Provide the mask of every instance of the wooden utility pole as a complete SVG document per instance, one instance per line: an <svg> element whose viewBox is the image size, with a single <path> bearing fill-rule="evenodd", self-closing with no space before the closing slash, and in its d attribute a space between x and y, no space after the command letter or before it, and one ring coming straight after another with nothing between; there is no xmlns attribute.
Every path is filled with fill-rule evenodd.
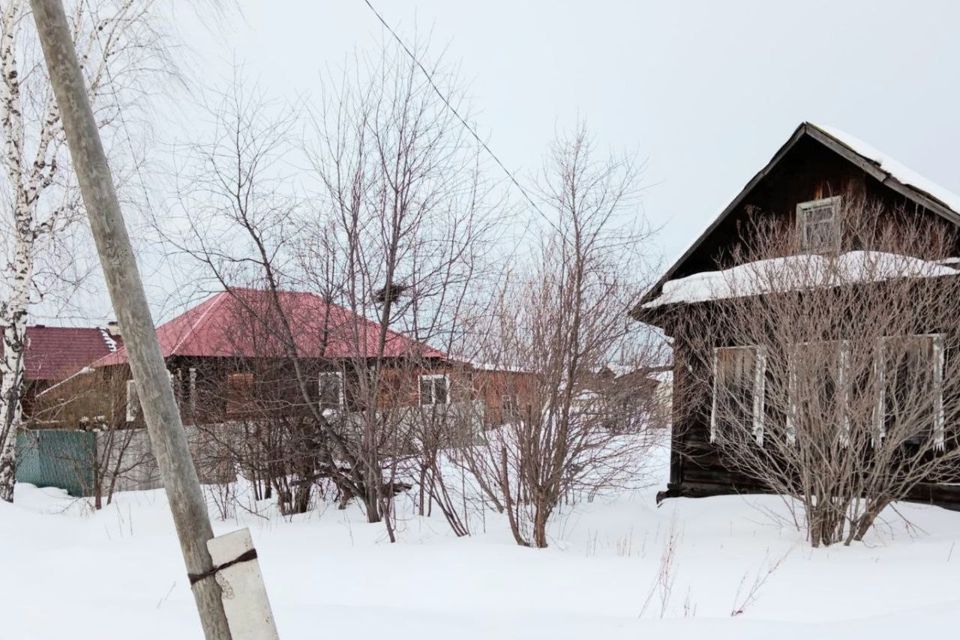
<svg viewBox="0 0 960 640"><path fill-rule="evenodd" d="M61 0L31 0L33 14L77 177L115 313L124 334L124 341L151 442L172 513L205 636L209 640L230 640L231 636L221 599L221 590L213 576L213 566L206 542L213 537L206 506L166 369L99 133L85 89L85 84Z"/></svg>

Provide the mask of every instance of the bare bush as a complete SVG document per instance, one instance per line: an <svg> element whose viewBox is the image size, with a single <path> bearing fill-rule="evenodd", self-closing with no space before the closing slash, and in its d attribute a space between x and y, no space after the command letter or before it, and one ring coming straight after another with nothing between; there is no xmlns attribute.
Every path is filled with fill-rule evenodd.
<svg viewBox="0 0 960 640"><path fill-rule="evenodd" d="M556 144L544 175L542 195L549 212L543 239L527 273L515 273L502 292L485 342L484 359L498 369L523 371L529 386L514 420L487 434L485 443L469 453L469 464L494 502L506 512L517 544L547 547L547 523L561 504L614 487L632 485L640 479L643 454L651 444L649 416L618 394L623 390L603 370L614 361L636 371L652 363L655 351L640 330L627 321L624 310L635 300L644 285L639 279L647 234L637 223L633 207L635 171L629 160L596 161L584 130Z"/></svg>

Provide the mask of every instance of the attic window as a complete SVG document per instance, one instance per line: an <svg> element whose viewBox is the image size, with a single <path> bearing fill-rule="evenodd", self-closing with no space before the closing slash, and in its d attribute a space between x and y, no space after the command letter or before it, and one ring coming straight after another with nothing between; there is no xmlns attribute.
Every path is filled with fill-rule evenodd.
<svg viewBox="0 0 960 640"><path fill-rule="evenodd" d="M839 248L839 214L841 198L837 196L800 203L797 207L797 223L800 236L800 246L803 251L817 253L836 252Z"/></svg>

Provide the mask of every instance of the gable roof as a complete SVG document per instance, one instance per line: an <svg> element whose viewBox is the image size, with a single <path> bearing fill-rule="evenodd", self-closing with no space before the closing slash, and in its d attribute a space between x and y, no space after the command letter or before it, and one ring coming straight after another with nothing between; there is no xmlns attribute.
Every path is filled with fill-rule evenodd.
<svg viewBox="0 0 960 640"><path fill-rule="evenodd" d="M73 375L88 365L101 358L110 354L118 348L119 338L110 335L106 329L95 327L50 327L42 325L26 327L26 345L24 351L24 376L26 380L45 381L59 381Z"/></svg>
<svg viewBox="0 0 960 640"><path fill-rule="evenodd" d="M228 291L218 293L157 328L157 335L163 356L224 357L258 358L269 357L282 357L288 354L277 328L282 321L289 322L297 358L329 358L376 357L381 326L338 305L326 302L314 293L281 291L277 295L276 304L270 291L244 288L232 288ZM444 358L444 353L388 328L384 351L385 357L399 357L415 355L426 358ZM101 367L127 363L126 348L121 348L97 361L92 366Z"/></svg>
<svg viewBox="0 0 960 640"><path fill-rule="evenodd" d="M638 316L643 305L657 296L663 286L731 213L733 213L759 182L769 174L801 139L810 137L855 165L887 187L960 227L960 197L946 189L935 184L864 142L837 129L803 122L768 163L753 177L733 200L681 256L665 273L656 284L647 291L631 312L633 316Z"/></svg>

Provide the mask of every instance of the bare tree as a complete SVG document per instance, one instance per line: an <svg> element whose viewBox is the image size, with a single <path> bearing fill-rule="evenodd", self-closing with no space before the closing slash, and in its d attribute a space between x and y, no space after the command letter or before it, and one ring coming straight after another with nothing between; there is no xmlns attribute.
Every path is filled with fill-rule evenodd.
<svg viewBox="0 0 960 640"><path fill-rule="evenodd" d="M73 181L60 117L30 20L28 1L8 0L0 11L0 134L3 140L3 195L0 199L0 216L4 225L5 275L0 301L0 324L3 328L3 355L0 359L0 499L12 502L15 478L15 441L21 421L20 397L23 380L23 351L28 312L31 303L52 292L64 270L75 263L61 249L69 244L70 230L81 214L79 193ZM150 18L152 3L131 0L86 0L72 3L72 30L98 124L106 129L115 124L121 109L129 106L144 91L152 65L163 58Z"/></svg>
<svg viewBox="0 0 960 640"><path fill-rule="evenodd" d="M291 187L293 173L282 161L299 150L289 143L298 113L269 107L237 85L214 111L215 139L192 148L188 156L198 161L181 196L186 232L172 240L178 249L198 259L218 285L236 293L238 283L267 292L268 309L249 308L249 317L266 336L273 356L283 359L289 382L298 392L305 432L310 439L314 473L329 473L344 500L360 499L370 522L385 521L391 538L396 536L391 516L393 495L409 483L399 478L403 458L412 454L418 415L469 396L469 384L458 381L459 366L450 361L464 335L460 319L476 300L484 238L492 225L476 149L456 117L434 92L427 77L402 51L389 50L330 84L326 101L313 112L306 151L312 171L298 177L308 196L299 198ZM288 302L290 288L316 294L327 306L305 319ZM309 332L314 361L305 356L298 338ZM239 305L247 304L243 295L234 295ZM327 394L336 395L336 406L331 406Z"/></svg>
<svg viewBox="0 0 960 640"><path fill-rule="evenodd" d="M331 318L321 313L307 317L303 310L286 304L282 296L293 287L295 246L298 240L296 213L301 204L295 193L292 156L298 152L292 137L300 113L265 99L257 88L246 90L235 77L234 83L206 108L211 122L209 138L177 150L176 203L182 214L178 219L156 221L156 225L175 251L192 257L202 268L196 275L210 286L229 292L232 326L219 327L224 345L245 356L225 360L217 369L204 370L197 391L207 405L223 408L223 416L210 411L190 417L218 455L207 455L207 463L216 466L234 464L253 483L256 499L275 497L284 515L306 511L321 452L315 445L326 419L316 404L317 366L302 354L296 334L309 331L316 337L315 352L323 353ZM266 295L248 295L251 290L266 291Z"/></svg>
<svg viewBox="0 0 960 640"><path fill-rule="evenodd" d="M690 379L705 402L687 408L701 424L710 424L710 437L726 466L750 484L785 495L813 546L861 540L886 506L909 497L930 498L924 483L955 482L960 468L957 417L960 413L956 301L960 291L960 277L944 260L957 254L956 230L920 214L886 206L856 193L842 195L838 250L821 254L804 253L796 230L777 217L761 216L742 230L743 241L724 270L702 276L693 304L684 305L673 315Z"/></svg>
<svg viewBox="0 0 960 640"><path fill-rule="evenodd" d="M306 237L323 241L303 244L304 274L311 287L360 316L376 320L376 336L360 325L349 339L354 345L368 344L368 357L351 359L347 364L358 384L355 390L359 435L353 455L364 474L354 482L371 521L385 518L389 529L397 456L445 440L446 423L462 425L463 413L445 406L470 400L469 384L448 357L462 355L466 338L465 320L482 307L482 283L489 257L492 224L489 188L482 178L479 149L453 110L464 112L463 99L454 79L438 64L425 73L401 50L387 46L378 57L359 61L359 68L330 83L326 99L313 118L315 144L308 151L321 190L318 200L331 214L317 217ZM392 360L391 329L438 348ZM437 95L431 83L442 86L446 103ZM384 394L407 401L384 403Z"/></svg>
<svg viewBox="0 0 960 640"><path fill-rule="evenodd" d="M528 272L514 275L501 296L487 340L486 360L499 369L525 371L531 387L519 403L517 419L488 434L486 444L473 451L471 465L507 513L515 539L520 545L547 546L547 523L563 502L639 480L643 453L650 445L651 433L646 416L637 416L632 433L623 437L624 427L632 418L622 402L608 402L618 392L612 376L602 374L607 365L621 361L634 370L653 363L654 351L642 340L642 332L626 320L625 311L642 290L643 259L649 234L637 221L635 204L636 170L630 159L598 160L583 127L573 137L556 142L545 170L542 193L549 217L545 233Z"/></svg>

